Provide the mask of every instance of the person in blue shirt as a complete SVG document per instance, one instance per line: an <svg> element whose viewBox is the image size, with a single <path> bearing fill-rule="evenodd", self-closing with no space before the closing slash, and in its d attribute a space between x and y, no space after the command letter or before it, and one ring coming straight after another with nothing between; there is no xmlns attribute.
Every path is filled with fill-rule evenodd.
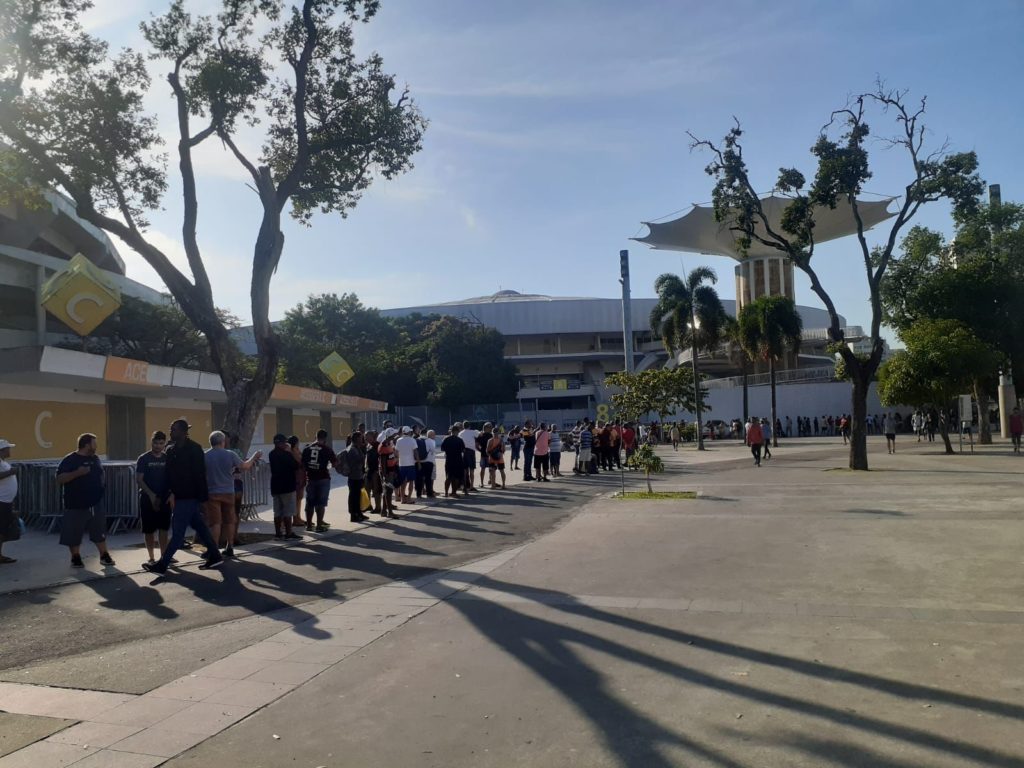
<svg viewBox="0 0 1024 768"><path fill-rule="evenodd" d="M109 567L115 564L106 546L106 524L104 512L98 506L104 495L104 479L102 465L97 455L97 439L95 434L85 433L78 437L78 449L64 457L57 468L56 480L63 488L63 515L60 544L68 547L71 555L71 566L75 568L85 567L80 552L81 541L86 532L99 551L101 564Z"/></svg>

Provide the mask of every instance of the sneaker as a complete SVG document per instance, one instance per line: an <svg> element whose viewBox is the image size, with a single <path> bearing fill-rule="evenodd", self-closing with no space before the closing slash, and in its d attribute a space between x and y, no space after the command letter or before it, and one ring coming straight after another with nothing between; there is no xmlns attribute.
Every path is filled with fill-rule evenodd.
<svg viewBox="0 0 1024 768"><path fill-rule="evenodd" d="M110 567L115 566L115 562L109 553L107 553L100 556L100 563L105 566Z"/></svg>
<svg viewBox="0 0 1024 768"><path fill-rule="evenodd" d="M317 525L314 530L318 533L323 533L327 531L329 526L325 525L321 524L322 525Z"/></svg>
<svg viewBox="0 0 1024 768"><path fill-rule="evenodd" d="M286 540L302 540L303 538L302 536L293 532L294 533L285 534L283 538Z"/></svg>
<svg viewBox="0 0 1024 768"><path fill-rule="evenodd" d="M142 564L143 571L144 570L151 573L162 574L166 574L166 567L161 565L159 562L147 562Z"/></svg>
<svg viewBox="0 0 1024 768"><path fill-rule="evenodd" d="M314 530L314 527L312 523L306 523L305 527L306 531L310 531L310 532Z"/></svg>
<svg viewBox="0 0 1024 768"><path fill-rule="evenodd" d="M222 556L225 558L235 558L236 556L232 545L228 545L222 552Z"/></svg>
<svg viewBox="0 0 1024 768"><path fill-rule="evenodd" d="M223 556L219 552L204 560L204 561L199 567L200 570L207 570L218 566L222 564L224 560Z"/></svg>
<svg viewBox="0 0 1024 768"><path fill-rule="evenodd" d="M80 555L73 555L71 558L71 567L76 568L84 568L84 563Z"/></svg>
<svg viewBox="0 0 1024 768"><path fill-rule="evenodd" d="M278 540L284 539L285 535L281 533L275 533L274 538Z"/></svg>

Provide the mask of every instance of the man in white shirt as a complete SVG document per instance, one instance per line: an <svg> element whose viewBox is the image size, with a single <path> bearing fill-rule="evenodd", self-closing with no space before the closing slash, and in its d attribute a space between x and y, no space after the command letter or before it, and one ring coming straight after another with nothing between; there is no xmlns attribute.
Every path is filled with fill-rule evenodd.
<svg viewBox="0 0 1024 768"><path fill-rule="evenodd" d="M474 491L478 490L473 485L473 479L476 466L476 442L479 435L479 431L468 426L459 431L459 436L463 441L465 447L464 460L465 475L464 484L465 492Z"/></svg>
<svg viewBox="0 0 1024 768"><path fill-rule="evenodd" d="M16 559L2 555L2 547L5 540L5 536L15 522L13 503L18 491L18 485L16 471L7 460L10 456L10 449L16 446L4 439L0 439L0 565L14 563Z"/></svg>
<svg viewBox="0 0 1024 768"><path fill-rule="evenodd" d="M399 474L399 504L411 500L416 480L419 461L417 454L418 445L410 427L404 426L401 430L401 435L395 443L396 452L398 456Z"/></svg>

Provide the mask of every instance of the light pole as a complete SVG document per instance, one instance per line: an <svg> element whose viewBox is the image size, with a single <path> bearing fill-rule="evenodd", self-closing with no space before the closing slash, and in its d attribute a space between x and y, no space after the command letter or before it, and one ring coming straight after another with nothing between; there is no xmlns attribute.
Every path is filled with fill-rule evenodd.
<svg viewBox="0 0 1024 768"><path fill-rule="evenodd" d="M691 301L691 322L689 323L691 340L691 364L695 390L695 400L697 443L697 449L701 451L705 450L702 431L702 423L701 390L699 382L699 377L697 357L697 333L700 327L699 321L695 313L695 309Z"/></svg>

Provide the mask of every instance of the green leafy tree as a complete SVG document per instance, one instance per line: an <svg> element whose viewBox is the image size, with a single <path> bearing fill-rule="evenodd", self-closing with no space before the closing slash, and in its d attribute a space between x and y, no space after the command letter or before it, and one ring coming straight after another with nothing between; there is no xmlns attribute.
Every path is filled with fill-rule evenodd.
<svg viewBox="0 0 1024 768"><path fill-rule="evenodd" d="M723 336L726 346L726 351L730 361L740 369L742 380L742 407L743 423L747 422L749 415L749 375L751 371L752 358L744 347L739 323L737 319L727 315L723 332Z"/></svg>
<svg viewBox="0 0 1024 768"><path fill-rule="evenodd" d="M685 279L670 273L663 274L656 279L654 286L657 296L657 302L650 315L650 324L653 332L661 337L670 356L683 349L690 348L692 375L694 381L699 381L698 354L701 350L714 351L721 342L727 316L716 291L713 286L717 281L716 274L711 268L704 266L692 270ZM704 450L702 431L702 399L699 392L693 407L696 416L698 450Z"/></svg>
<svg viewBox="0 0 1024 768"><path fill-rule="evenodd" d="M977 337L959 321L944 319L923 319L913 324L901 334L907 350L896 353L879 368L878 375L878 391L881 402L887 407L902 404L918 407L934 407L939 413L939 429L948 455L954 453L949 436L948 412L954 399L969 386L980 371L993 371L1000 363L999 353Z"/></svg>
<svg viewBox="0 0 1024 768"><path fill-rule="evenodd" d="M662 459L656 452L654 446L648 443L643 443L633 454L628 461L629 465L640 469L644 471L647 488L649 494L653 494L653 490L651 482L651 473L660 473L664 471L664 464Z"/></svg>
<svg viewBox="0 0 1024 768"><path fill-rule="evenodd" d="M373 17L379 0L223 0L215 16L187 13L183 0L172 0L165 13L141 24L147 50L111 53L107 44L88 33L80 22L89 0L6 0L0 4L0 137L15 150L4 162L5 184L56 187L72 199L81 218L121 239L153 267L192 324L203 333L228 398L224 427L239 435L244 449L276 381L280 346L268 316L270 283L284 252L284 216L308 224L316 212L346 214L376 177L392 178L411 168L411 157L420 148L425 122L405 90L396 94L395 82L376 53L360 60L355 53L355 24ZM249 278L254 337L258 352L254 371L234 344L229 329L218 314L199 238L200 197L194 161L195 148L211 139L225 145L249 178L238 193L257 202L262 215L251 242L252 264ZM158 118L144 110L144 99L152 92L150 61L161 61L174 113L172 146L182 197L182 241L188 264L187 274L147 235L147 213L160 208L169 183ZM264 129L259 155L249 153L239 138L240 130Z"/></svg>
<svg viewBox="0 0 1024 768"><path fill-rule="evenodd" d="M475 403L508 402L515 399L516 387L516 367L504 358L505 339L497 330L449 316L443 316L433 321L422 332L422 357L419 367L419 381L426 391L427 404L451 406Z"/></svg>
<svg viewBox="0 0 1024 768"><path fill-rule="evenodd" d="M354 293L311 295L303 302L285 313L285 318L278 324L277 332L280 339L281 359L287 381L298 385L327 389L334 389L317 365L332 352L337 352L351 365L357 376L349 385L365 393L364 382L371 381L380 370L382 359L377 354L381 348L393 348L406 341L399 330L375 309L364 306Z"/></svg>
<svg viewBox="0 0 1024 768"><path fill-rule="evenodd" d="M87 339L63 341L59 346L76 349L86 348L95 353L129 358L157 365L204 370L212 368L206 339L170 297L164 304L156 304L125 295L119 309L96 328ZM230 328L238 327L238 319L224 310L218 310L223 322Z"/></svg>
<svg viewBox="0 0 1024 768"><path fill-rule="evenodd" d="M773 445L778 446L776 395L776 365L787 353L796 354L800 349L802 330L802 320L792 299L781 296L763 296L741 308L737 322L739 327L738 334L743 348L751 358L767 361L769 367L771 399L771 417Z"/></svg>
<svg viewBox="0 0 1024 768"><path fill-rule="evenodd" d="M670 369L651 369L637 373L619 372L608 375L605 380L605 386L622 390L610 396L616 412L627 420L634 421L639 420L649 413L657 413L662 423L670 415L681 409L691 412L695 411L697 398L694 389L692 370L681 367ZM707 396L707 390L702 387L702 395Z"/></svg>
<svg viewBox="0 0 1024 768"><path fill-rule="evenodd" d="M845 107L835 111L810 150L818 163L811 183L797 168L780 168L775 190L791 199L777 225L767 214L756 191L761 185L751 181L741 141L742 131L738 122L719 144L692 136L693 147L708 150L713 158L706 171L716 180L713 197L716 218L732 231L741 250L748 249L755 242L786 257L809 277L812 290L823 303L830 317L829 339L838 345L852 382L852 428L849 467L856 470L868 470L865 418L868 387L880 363L884 349L880 332L882 319L881 292L901 234L924 204L947 199L961 215L974 209L984 185L976 173L978 160L974 152L947 153L944 146L932 152L926 146L925 101L916 106L909 103L906 92L890 90L880 83L875 91L854 96ZM857 225L857 241L867 280L872 313L871 329L872 351L866 360L860 360L844 342L844 333L834 301L819 278L814 260L816 215L824 208L834 208L840 201L849 205ZM897 122L895 135L885 140L888 147L902 151L908 165L908 180L884 243L874 250L868 244L858 199L871 174L867 144L869 140L868 111L874 107Z"/></svg>
<svg viewBox="0 0 1024 768"><path fill-rule="evenodd" d="M939 233L922 227L913 227L901 244L902 257L894 262L890 278L881 292L886 323L900 333L920 320L946 318L960 321L981 339L1001 352L1006 360L1024 361L1024 318L1018 309L1024 302L1024 206L1013 204L983 206L958 218L955 237L950 243ZM972 385L981 415L978 438L982 444L991 443L991 431L987 416L989 400L995 389L996 377L989 371L976 377ZM1017 381L1024 385L1024 363L1016 368Z"/></svg>

